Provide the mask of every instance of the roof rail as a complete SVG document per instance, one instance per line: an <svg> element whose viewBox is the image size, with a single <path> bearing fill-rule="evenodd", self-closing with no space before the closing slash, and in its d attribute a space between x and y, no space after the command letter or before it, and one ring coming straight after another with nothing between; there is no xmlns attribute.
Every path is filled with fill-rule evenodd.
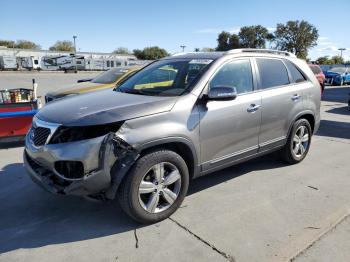
<svg viewBox="0 0 350 262"><path fill-rule="evenodd" d="M285 51L276 50L270 49L258 49L248 48L245 48L241 49L234 49L227 51L228 54L232 54L248 52L255 53L267 53L272 54L283 55L291 57L296 57L295 54Z"/></svg>

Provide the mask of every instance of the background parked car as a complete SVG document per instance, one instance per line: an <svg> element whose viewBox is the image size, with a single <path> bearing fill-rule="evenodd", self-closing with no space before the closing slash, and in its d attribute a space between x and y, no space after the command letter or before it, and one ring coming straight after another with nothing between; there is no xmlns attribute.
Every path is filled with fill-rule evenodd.
<svg viewBox="0 0 350 262"><path fill-rule="evenodd" d="M331 85L337 85L341 86L345 84L349 84L350 82L350 68L348 67L334 67L325 73L326 80L326 84L327 83Z"/></svg>
<svg viewBox="0 0 350 262"><path fill-rule="evenodd" d="M88 92L96 91L101 89L112 88L134 73L141 69L141 66L134 66L130 67L122 67L111 69L107 71L100 74L94 78L90 79L84 79L78 80L78 83L71 85L71 86L56 90L57 91L50 92L45 95L45 102L47 103L52 101L58 98L61 98L68 95L85 93Z"/></svg>
<svg viewBox="0 0 350 262"><path fill-rule="evenodd" d="M321 87L321 90L323 93L324 89L325 76L321 68L320 67L320 66L313 64L309 64L309 66L319 82Z"/></svg>

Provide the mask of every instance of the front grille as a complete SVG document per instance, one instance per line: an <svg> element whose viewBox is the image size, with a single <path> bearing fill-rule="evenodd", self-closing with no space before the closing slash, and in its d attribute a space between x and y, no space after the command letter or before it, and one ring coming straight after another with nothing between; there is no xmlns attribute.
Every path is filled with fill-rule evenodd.
<svg viewBox="0 0 350 262"><path fill-rule="evenodd" d="M45 145L46 141L50 134L50 130L49 128L39 127L34 127L32 133L33 131L33 139L32 139L35 146L41 146Z"/></svg>

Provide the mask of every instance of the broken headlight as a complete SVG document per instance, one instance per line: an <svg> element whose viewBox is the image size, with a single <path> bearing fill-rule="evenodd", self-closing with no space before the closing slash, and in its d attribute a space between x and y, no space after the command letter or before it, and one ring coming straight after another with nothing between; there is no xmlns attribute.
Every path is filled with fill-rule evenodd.
<svg viewBox="0 0 350 262"><path fill-rule="evenodd" d="M111 132L116 133L124 122L113 123L100 125L87 126L73 127L60 126L56 131L50 140L48 144L54 144L63 143L95 138L98 137L103 136Z"/></svg>

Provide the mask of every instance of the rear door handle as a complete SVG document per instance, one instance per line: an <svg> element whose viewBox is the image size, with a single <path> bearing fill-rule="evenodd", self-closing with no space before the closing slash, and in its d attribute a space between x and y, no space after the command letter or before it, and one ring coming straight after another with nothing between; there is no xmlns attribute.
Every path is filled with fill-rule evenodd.
<svg viewBox="0 0 350 262"><path fill-rule="evenodd" d="M290 98L294 101L300 100L299 99L301 96L297 94L295 94Z"/></svg>
<svg viewBox="0 0 350 262"><path fill-rule="evenodd" d="M256 112L261 106L262 105L252 104L251 103L250 107L247 108L247 112L252 113Z"/></svg>

